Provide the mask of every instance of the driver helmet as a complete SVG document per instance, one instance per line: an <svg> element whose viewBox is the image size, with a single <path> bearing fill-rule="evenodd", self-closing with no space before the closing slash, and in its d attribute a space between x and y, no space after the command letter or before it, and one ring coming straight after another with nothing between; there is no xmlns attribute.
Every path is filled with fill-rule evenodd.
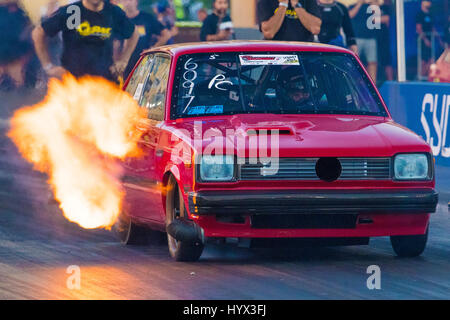
<svg viewBox="0 0 450 320"><path fill-rule="evenodd" d="M290 107L295 106L300 106L304 104L309 101L310 97L310 93L304 76L299 67L289 67L285 69L280 71L279 80L278 78L279 96L284 106Z"/></svg>

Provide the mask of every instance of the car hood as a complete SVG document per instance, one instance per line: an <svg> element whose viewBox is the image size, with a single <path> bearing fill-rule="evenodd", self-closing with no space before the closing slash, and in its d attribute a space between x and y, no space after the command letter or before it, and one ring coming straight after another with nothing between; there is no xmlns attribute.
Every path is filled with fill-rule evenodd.
<svg viewBox="0 0 450 320"><path fill-rule="evenodd" d="M430 148L422 138L388 118L364 116L308 115L244 114L225 117L213 117L193 119L181 119L167 123L167 130L185 132L183 139L191 145L198 152L212 146L213 141L210 137L215 136L214 145L225 145L226 136L230 142L230 137L240 137L246 139L245 149L247 158L253 148L249 141L256 138L255 133L265 130L279 130L278 143L276 136L263 137L259 134L259 139L267 140L269 144L279 145L279 156L284 157L366 157L389 156L402 152L430 152ZM202 138L200 143L195 144L192 139L194 135ZM234 147L236 153L239 149L239 143L235 140Z"/></svg>

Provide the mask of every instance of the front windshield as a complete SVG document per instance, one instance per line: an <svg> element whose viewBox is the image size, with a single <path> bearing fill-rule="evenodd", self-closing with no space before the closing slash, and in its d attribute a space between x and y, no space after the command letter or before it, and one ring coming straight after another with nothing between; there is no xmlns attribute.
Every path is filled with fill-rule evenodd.
<svg viewBox="0 0 450 320"><path fill-rule="evenodd" d="M171 115L172 119L180 118L221 115L268 113L275 114L334 114L387 116L386 112L372 85L357 62L351 55L340 53L316 53L244 53L195 54L182 56L178 61Z"/></svg>

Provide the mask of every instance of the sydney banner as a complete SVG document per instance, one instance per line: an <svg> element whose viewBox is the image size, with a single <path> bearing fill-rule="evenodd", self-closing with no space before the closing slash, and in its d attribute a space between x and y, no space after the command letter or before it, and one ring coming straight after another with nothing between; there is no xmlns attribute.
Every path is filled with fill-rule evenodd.
<svg viewBox="0 0 450 320"><path fill-rule="evenodd" d="M380 91L395 121L410 129L424 138L431 146L436 159L436 163L442 165L450 167L450 129L449 120L450 98L450 84L440 83L409 82L405 83L390 82L386 82L382 87Z"/></svg>

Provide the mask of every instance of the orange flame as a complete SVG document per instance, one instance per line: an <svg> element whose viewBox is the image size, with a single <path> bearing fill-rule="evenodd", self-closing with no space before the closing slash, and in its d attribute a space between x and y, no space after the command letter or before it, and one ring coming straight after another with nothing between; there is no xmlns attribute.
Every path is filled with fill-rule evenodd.
<svg viewBox="0 0 450 320"><path fill-rule="evenodd" d="M124 192L120 183L122 172L118 159L140 156L137 142L143 133L135 127L145 116L144 112L132 98L113 84L104 79L96 77L87 77L76 79L70 75L65 75L62 81L54 79L50 80L47 97L40 103L34 106L22 108L15 113L11 121L11 129L8 134L17 146L23 157L34 164L35 169L49 174L48 182L66 218L86 229L104 228L110 229L120 213Z"/></svg>

